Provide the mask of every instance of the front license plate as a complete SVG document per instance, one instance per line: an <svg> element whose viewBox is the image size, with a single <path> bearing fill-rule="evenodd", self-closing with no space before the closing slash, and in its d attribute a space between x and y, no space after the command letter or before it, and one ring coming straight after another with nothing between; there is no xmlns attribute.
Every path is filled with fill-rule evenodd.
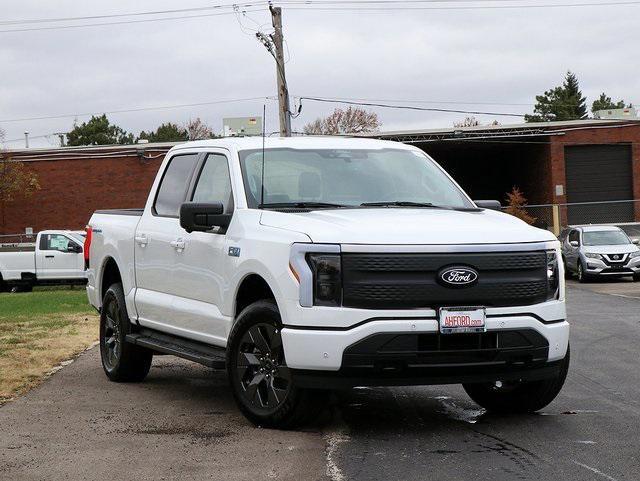
<svg viewBox="0 0 640 481"><path fill-rule="evenodd" d="M441 334L471 333L486 332L486 312L484 307L444 307L439 309L439 326Z"/></svg>

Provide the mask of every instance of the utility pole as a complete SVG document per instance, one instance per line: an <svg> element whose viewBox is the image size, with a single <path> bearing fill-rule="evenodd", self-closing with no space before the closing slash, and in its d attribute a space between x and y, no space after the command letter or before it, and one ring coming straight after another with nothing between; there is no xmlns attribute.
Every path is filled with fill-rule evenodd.
<svg viewBox="0 0 640 481"><path fill-rule="evenodd" d="M285 67L283 45L282 18L282 13L281 8L270 5L270 9L272 16L272 24L274 28L274 33L271 37L275 48L275 56L277 72L277 82L279 107L280 135L287 137L291 136L291 120L289 108L289 96L285 73Z"/></svg>
<svg viewBox="0 0 640 481"><path fill-rule="evenodd" d="M25 138L25 148L28 149L29 147L29 132L27 131L24 132Z"/></svg>

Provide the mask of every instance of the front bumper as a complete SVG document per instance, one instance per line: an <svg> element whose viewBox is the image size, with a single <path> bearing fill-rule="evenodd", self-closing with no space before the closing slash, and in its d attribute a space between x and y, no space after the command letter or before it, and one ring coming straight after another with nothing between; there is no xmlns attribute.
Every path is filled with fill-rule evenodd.
<svg viewBox="0 0 640 481"><path fill-rule="evenodd" d="M386 384L421 384L469 382L479 382L486 377L505 380L507 375L523 376L544 374L544 369L565 357L569 339L569 325L564 318L548 320L534 313L507 314L496 312L487 312L487 334L529 331L544 342L531 343L530 349L519 346L516 350L503 345L486 344L479 352L468 346L449 347L433 352L433 336L439 336L437 318L433 317L379 318L368 319L349 327L331 328L285 326L282 331L283 345L288 366L300 377L312 378L311 373L318 377L341 378L347 385L349 377L357 379L356 385L369 384L368 377L375 384L382 381ZM374 347L354 364L354 347L364 340L385 334L421 336L423 340L390 351ZM446 343L455 340L455 335L448 335Z"/></svg>
<svg viewBox="0 0 640 481"><path fill-rule="evenodd" d="M627 276L636 274L640 274L640 257L633 258L626 262L606 262L600 259L584 257L584 263L586 266L585 272L590 275L595 276L599 275L616 277L621 276Z"/></svg>

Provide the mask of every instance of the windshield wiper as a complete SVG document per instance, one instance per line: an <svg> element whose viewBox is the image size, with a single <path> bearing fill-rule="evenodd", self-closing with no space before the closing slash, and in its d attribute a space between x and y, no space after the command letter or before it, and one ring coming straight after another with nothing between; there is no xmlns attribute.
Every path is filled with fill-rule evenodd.
<svg viewBox="0 0 640 481"><path fill-rule="evenodd" d="M261 204L257 207L262 208L299 208L303 209L308 208L341 208L346 206L342 204L329 203L323 202L316 202L310 201L308 202L287 202L267 203Z"/></svg>
<svg viewBox="0 0 640 481"><path fill-rule="evenodd" d="M417 202L407 201L382 201L378 202L365 202L360 204L360 206L367 207L373 207L377 206L384 207L388 206L409 207L418 207L431 208L446 209L446 207L440 206L430 203Z"/></svg>

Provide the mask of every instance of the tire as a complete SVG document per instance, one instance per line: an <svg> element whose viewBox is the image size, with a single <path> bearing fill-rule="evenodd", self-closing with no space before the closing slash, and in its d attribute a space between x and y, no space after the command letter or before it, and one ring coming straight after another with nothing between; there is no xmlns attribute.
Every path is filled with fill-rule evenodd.
<svg viewBox="0 0 640 481"><path fill-rule="evenodd" d="M562 388L566 378L570 362L570 352L568 347L567 353L562 362L560 371L557 377L538 381L507 383L498 385L498 383L463 384L463 387L472 400L490 412L500 414L525 413L531 413L542 409L554 400Z"/></svg>
<svg viewBox="0 0 640 481"><path fill-rule="evenodd" d="M226 362L228 375L234 397L239 408L246 418L256 425L269 428L288 429L300 425L312 416L318 413L321 405L322 391L300 389L295 386L285 360L280 333L281 325L281 318L276 304L272 301L262 300L249 305L239 315L232 329L227 346Z"/></svg>
<svg viewBox="0 0 640 481"><path fill-rule="evenodd" d="M564 275L565 279L570 279L572 278L572 274L567 263L565 257L564 259L564 255L562 258L564 266Z"/></svg>
<svg viewBox="0 0 640 481"><path fill-rule="evenodd" d="M105 373L110 380L116 382L140 382L146 377L150 369L153 355L152 351L124 341L126 334L132 332L127 312L123 290L120 283L112 284L104 295L100 318L100 348L102 364Z"/></svg>
<svg viewBox="0 0 640 481"><path fill-rule="evenodd" d="M640 281L640 274L634 274L633 277L633 281L636 282Z"/></svg>

